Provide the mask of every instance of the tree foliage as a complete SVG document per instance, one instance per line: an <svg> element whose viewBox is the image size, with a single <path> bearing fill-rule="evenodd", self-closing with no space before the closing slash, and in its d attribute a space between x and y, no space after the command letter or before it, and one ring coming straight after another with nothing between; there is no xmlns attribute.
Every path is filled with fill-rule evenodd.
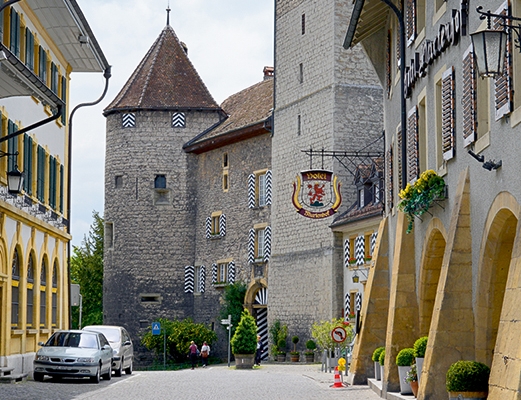
<svg viewBox="0 0 521 400"><path fill-rule="evenodd" d="M270 326L269 331L271 342L271 353L274 358L280 352L284 352L286 347L286 341L288 333L288 328L286 325L282 325L280 321L277 320ZM281 346L284 350L278 350Z"/></svg>
<svg viewBox="0 0 521 400"><path fill-rule="evenodd" d="M140 342L149 350L154 351L157 356L162 355L164 350L164 344L163 329L167 334L166 341L167 353L174 362L185 362L191 340L193 340L200 348L205 340L211 346L217 339L216 333L202 323L194 323L192 319L188 318L184 320L170 320L162 318L157 321L161 324L161 335L153 335L150 326Z"/></svg>
<svg viewBox="0 0 521 400"><path fill-rule="evenodd" d="M232 329L232 336L241 318L241 315L244 308L244 301L247 289L245 283L238 282L226 286L223 296L223 306L220 311L220 315L221 319L227 319L229 314L231 315Z"/></svg>
<svg viewBox="0 0 521 400"><path fill-rule="evenodd" d="M254 319L246 308L244 310L234 335L231 340L231 345L233 354L254 354L257 346L257 327Z"/></svg>
<svg viewBox="0 0 521 400"><path fill-rule="evenodd" d="M93 221L88 234L84 238L80 246L73 246L73 253L71 257L70 274L71 282L80 285L80 292L82 296L82 326L101 324L103 323L103 253L104 227L104 220L97 211L93 211ZM79 307L72 307L72 327L77 328L79 325Z"/></svg>
<svg viewBox="0 0 521 400"><path fill-rule="evenodd" d="M353 331L351 326L341 318L335 319L333 318L332 320L328 321L315 322L312 326L311 333L317 344L323 351L325 349L332 350L337 347L344 350L353 339ZM344 328L347 335L345 340L341 343L337 343L332 339L331 333L333 329L340 326Z"/></svg>

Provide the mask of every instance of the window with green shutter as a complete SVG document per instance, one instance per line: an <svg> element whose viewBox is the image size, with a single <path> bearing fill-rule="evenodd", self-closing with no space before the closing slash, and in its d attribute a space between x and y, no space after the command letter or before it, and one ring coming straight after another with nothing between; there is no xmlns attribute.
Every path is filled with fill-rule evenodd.
<svg viewBox="0 0 521 400"><path fill-rule="evenodd" d="M34 36L32 32L31 32L29 28L25 28L25 63L28 68L32 71L34 71Z"/></svg>
<svg viewBox="0 0 521 400"><path fill-rule="evenodd" d="M64 104L67 104L67 80L65 76L61 76L61 99L63 100ZM65 108L62 112L61 121L63 125L66 125L66 110Z"/></svg>
<svg viewBox="0 0 521 400"><path fill-rule="evenodd" d="M32 194L33 165L33 140L28 134L24 134L24 179L23 183L25 192L30 195Z"/></svg>
<svg viewBox="0 0 521 400"><path fill-rule="evenodd" d="M64 196L64 170L63 165L60 165L59 170L60 181L59 182L59 195L60 203L59 208L59 212L63 214Z"/></svg>
<svg viewBox="0 0 521 400"><path fill-rule="evenodd" d="M56 207L56 199L57 195L56 190L56 170L57 168L56 161L55 157L51 156L49 156L49 177L48 184L49 194L49 198L48 203L51 208L55 209Z"/></svg>
<svg viewBox="0 0 521 400"><path fill-rule="evenodd" d="M42 80L46 85L47 79L47 54L41 45L40 47L39 45L39 64L38 75L41 81Z"/></svg>
<svg viewBox="0 0 521 400"><path fill-rule="evenodd" d="M8 140L8 153L14 155L8 155L8 171L14 170L17 165L17 156L13 154L18 153L18 137L14 137ZM12 134L18 130L18 126L14 122L9 119L8 122L8 135Z"/></svg>
<svg viewBox="0 0 521 400"><path fill-rule="evenodd" d="M18 13L12 8L10 10L10 45L9 50L14 54L20 59L20 18Z"/></svg>
<svg viewBox="0 0 521 400"><path fill-rule="evenodd" d="M50 87L53 92L57 94L58 94L58 81L59 83L58 69L54 62L51 62L51 78Z"/></svg>
<svg viewBox="0 0 521 400"><path fill-rule="evenodd" d="M39 145L37 151L37 198L40 202L44 203L45 180L45 152L44 148Z"/></svg>

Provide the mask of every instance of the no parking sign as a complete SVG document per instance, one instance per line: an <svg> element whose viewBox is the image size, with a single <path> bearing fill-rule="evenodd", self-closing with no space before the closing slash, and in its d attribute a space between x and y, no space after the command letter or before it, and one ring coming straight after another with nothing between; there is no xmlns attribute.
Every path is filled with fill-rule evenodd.
<svg viewBox="0 0 521 400"><path fill-rule="evenodd" d="M334 342L335 341L337 343L341 343L346 340L347 335L346 331L343 327L339 326L337 327L335 327L331 332L331 336Z"/></svg>

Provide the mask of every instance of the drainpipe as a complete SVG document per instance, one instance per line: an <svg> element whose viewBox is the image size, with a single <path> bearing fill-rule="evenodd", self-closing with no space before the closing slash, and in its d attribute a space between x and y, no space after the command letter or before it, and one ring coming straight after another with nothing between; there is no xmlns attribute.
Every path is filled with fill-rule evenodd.
<svg viewBox="0 0 521 400"><path fill-rule="evenodd" d="M71 191L72 183L72 127L73 117L76 111L82 107L93 106L101 102L105 96L108 90L109 80L111 76L111 65L106 66L104 73L105 83L104 91L101 96L96 100L92 102L80 103L72 110L69 117L68 134L68 182L67 205L67 216L68 220L67 229L67 233L71 235L71 197L72 189ZM71 244L69 239L67 246L67 255L68 283L70 289L71 283L70 271L71 251ZM70 299L71 293L68 289L69 302L69 306L68 310L69 314L69 327L70 329L71 319Z"/></svg>

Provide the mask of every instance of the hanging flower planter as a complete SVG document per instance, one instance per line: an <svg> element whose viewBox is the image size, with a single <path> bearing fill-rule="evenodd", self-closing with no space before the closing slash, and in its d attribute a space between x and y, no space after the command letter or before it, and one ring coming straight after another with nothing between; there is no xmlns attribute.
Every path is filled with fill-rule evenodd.
<svg viewBox="0 0 521 400"><path fill-rule="evenodd" d="M404 190L400 190L399 197L402 199L398 205L399 210L407 214L408 224L406 233L411 233L413 226L414 217L420 218L433 204L445 199L447 196L446 185L443 179L432 170L427 170L421 174L418 180L412 186L409 182Z"/></svg>

